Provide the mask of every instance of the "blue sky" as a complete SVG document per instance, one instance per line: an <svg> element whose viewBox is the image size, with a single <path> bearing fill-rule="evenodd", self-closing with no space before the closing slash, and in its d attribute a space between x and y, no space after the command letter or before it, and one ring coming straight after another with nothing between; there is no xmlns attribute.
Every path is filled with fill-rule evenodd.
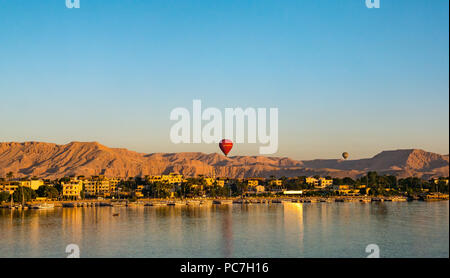
<svg viewBox="0 0 450 278"><path fill-rule="evenodd" d="M279 107L279 149L275 156L287 156L298 159L335 158L347 150L352 158L369 157L383 150L406 148L419 148L443 154L449 153L449 2L445 0L381 0L381 9L367 9L364 0L256 0L252 1L240 0L193 1L189 0L81 0L81 9L66 9L64 0L0 0L0 141L43 141L63 144L72 141L96 141L111 147L123 147L141 152L174 152L191 151L218 152L218 146L205 144L175 145L169 141L169 129L175 123L169 120L170 111L177 106L192 109L192 99L201 99L204 107L275 107ZM244 144L234 147L231 155L258 155L258 145Z"/></svg>

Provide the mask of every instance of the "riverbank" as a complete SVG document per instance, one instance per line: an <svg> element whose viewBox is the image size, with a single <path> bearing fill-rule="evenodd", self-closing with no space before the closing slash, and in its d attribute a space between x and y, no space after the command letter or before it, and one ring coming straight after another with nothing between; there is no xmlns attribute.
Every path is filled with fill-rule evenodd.
<svg viewBox="0 0 450 278"><path fill-rule="evenodd" d="M345 196L323 197L289 197L285 196L281 197L250 197L242 198L238 197L230 198L189 198L153 199L155 198L140 199L136 201L106 199L108 200L99 200L91 199L71 201L36 201L24 203L24 206L18 203L13 204L7 203L0 204L0 208L9 209L28 209L39 208L38 204L50 204L54 207L100 207L104 206L123 207L146 206L163 206L206 205L257 204L284 203L320 203L343 202L358 202L362 203L381 202L395 202L418 201L440 201L449 199L449 194L434 194L436 195L416 196L412 197L398 196Z"/></svg>

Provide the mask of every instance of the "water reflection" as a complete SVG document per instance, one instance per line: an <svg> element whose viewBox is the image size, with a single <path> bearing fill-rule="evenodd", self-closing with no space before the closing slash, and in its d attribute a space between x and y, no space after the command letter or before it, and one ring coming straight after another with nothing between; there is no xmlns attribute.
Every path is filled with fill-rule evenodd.
<svg viewBox="0 0 450 278"><path fill-rule="evenodd" d="M299 249L299 252L303 252L304 230L303 203L284 203L283 206L284 226L284 230L286 238L293 238L292 242L296 244Z"/></svg>
<svg viewBox="0 0 450 278"><path fill-rule="evenodd" d="M227 258L232 257L233 251L233 231L232 226L233 228L232 217L232 206L228 205L223 210L224 214L222 216L222 227L223 249L223 257Z"/></svg>
<svg viewBox="0 0 450 278"><path fill-rule="evenodd" d="M366 255L364 249L367 244L376 243L381 247L383 256L394 257L448 257L449 233L448 202L428 203L415 202L411 203L376 203L370 204L348 203L331 203L305 204L299 203L207 206L159 207L122 207L56 208L52 210L29 210L22 211L0 210L0 257L66 257L65 248L67 244L74 243L80 246L82 257L362 257ZM111 216L118 212L119 216Z"/></svg>

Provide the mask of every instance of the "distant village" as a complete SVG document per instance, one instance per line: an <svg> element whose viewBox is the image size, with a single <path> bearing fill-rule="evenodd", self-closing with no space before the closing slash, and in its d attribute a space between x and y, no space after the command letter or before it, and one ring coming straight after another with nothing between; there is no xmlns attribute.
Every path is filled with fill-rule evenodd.
<svg viewBox="0 0 450 278"><path fill-rule="evenodd" d="M412 177L399 179L394 176L379 175L375 172L369 172L364 176L357 179L324 177L317 176L285 177L253 178L235 179L223 177L216 177L213 173L209 175L201 175L194 177L186 177L177 173L129 178L113 178L100 175L87 177L83 176L72 176L54 180L34 178L14 178L14 173L10 172L6 176L0 179L0 202L17 202L61 200L112 199L119 199L136 200L144 198L168 198L249 197L292 196L316 197L345 196L408 196L439 193L448 194L448 177L435 178L428 180Z"/></svg>

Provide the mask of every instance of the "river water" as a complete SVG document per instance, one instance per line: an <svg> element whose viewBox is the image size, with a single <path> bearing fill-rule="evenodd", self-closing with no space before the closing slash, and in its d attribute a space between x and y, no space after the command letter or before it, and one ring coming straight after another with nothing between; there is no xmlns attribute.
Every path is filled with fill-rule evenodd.
<svg viewBox="0 0 450 278"><path fill-rule="evenodd" d="M380 257L449 257L449 201L433 202L335 203L305 203L196 206L182 207L121 207L57 208L50 210L37 210L15 211L0 208L0 257L67 257L66 248L68 244L77 244L80 257L282 257L323 257L327 258L342 257L363 258L378 251L365 252L368 244L376 244ZM112 215L118 212L119 216Z"/></svg>

